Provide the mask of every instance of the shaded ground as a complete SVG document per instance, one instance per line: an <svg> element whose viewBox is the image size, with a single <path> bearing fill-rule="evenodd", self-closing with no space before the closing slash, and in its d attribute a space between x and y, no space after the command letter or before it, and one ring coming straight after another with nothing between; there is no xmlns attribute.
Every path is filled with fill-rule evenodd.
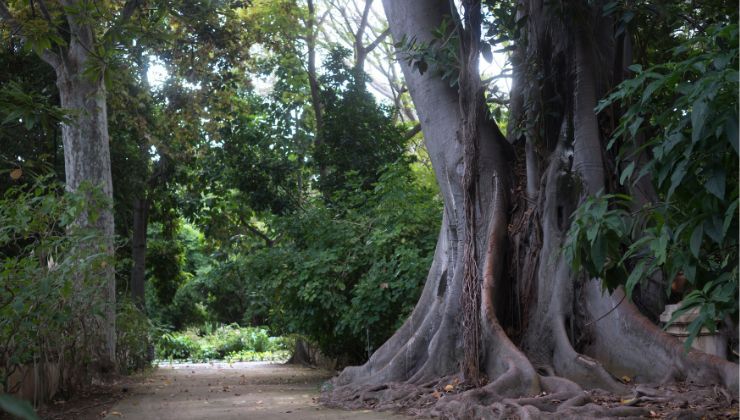
<svg viewBox="0 0 740 420"><path fill-rule="evenodd" d="M329 371L265 362L240 362L233 363L164 364L150 373L127 378L108 387L99 387L90 391L87 398L74 400L61 404L52 404L49 409L42 411L43 418L52 419L147 419L175 419L179 420L198 419L324 419L328 420L349 419L358 420L406 418L367 410L357 411L347 411L323 407L317 403L320 384L333 374Z"/></svg>
<svg viewBox="0 0 740 420"><path fill-rule="evenodd" d="M354 407L360 411L348 411L327 408L318 404L320 384L332 375L330 371L264 362L243 362L230 365L226 363L212 363L164 365L147 373L124 378L105 386L94 387L71 400L52 404L40 412L42 418L55 420L138 419L174 419L178 420L201 419L320 419L333 420L408 419L388 413L369 411L374 408L396 409L411 414L434 414L424 408L434 405L435 400L457 397L462 390L457 386L445 385L444 381L428 389L421 389L405 404L380 404L376 398L356 399ZM738 418L737 395L732 395L718 387L703 387L687 384L650 388L637 386L630 395L618 396L598 391L585 392L583 397L592 403L605 408L629 407L642 409L639 418L693 419ZM544 394L536 397L540 402L557 406L560 402L555 397Z"/></svg>
<svg viewBox="0 0 740 420"><path fill-rule="evenodd" d="M402 383L393 383L377 386L341 387L322 394L321 401L328 406L355 409L371 409L404 413L423 418L460 419L550 419L573 418L581 419L604 418L627 418L632 419L653 418L681 420L738 419L738 397L737 390L731 393L716 385L704 386L688 382L658 385L631 385L627 393L620 395L601 390L546 393L518 398L497 397L486 392L486 387L474 389L464 386L456 375L434 383L418 386Z"/></svg>

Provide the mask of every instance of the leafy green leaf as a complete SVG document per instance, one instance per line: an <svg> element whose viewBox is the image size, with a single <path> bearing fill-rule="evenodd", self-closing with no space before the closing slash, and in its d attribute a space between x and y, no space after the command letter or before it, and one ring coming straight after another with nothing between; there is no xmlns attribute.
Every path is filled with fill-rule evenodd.
<svg viewBox="0 0 740 420"><path fill-rule="evenodd" d="M653 92L661 86L664 82L665 81L662 78L655 80L649 84L648 85L645 89L642 96L641 101L642 105L643 104L649 100Z"/></svg>
<svg viewBox="0 0 740 420"><path fill-rule="evenodd" d="M707 102L703 99L701 99L694 102L692 106L691 116L692 134L692 142L696 143L701 137L708 110Z"/></svg>
<svg viewBox="0 0 740 420"><path fill-rule="evenodd" d="M694 257L698 258L703 235L703 228L702 224L698 224L694 229L691 236L690 241L690 250Z"/></svg>
<svg viewBox="0 0 740 420"><path fill-rule="evenodd" d="M491 63L493 60L493 55L491 49L491 45L488 43L484 42L480 44L481 49L481 53L486 62Z"/></svg>
<svg viewBox="0 0 740 420"><path fill-rule="evenodd" d="M738 137L738 122L736 118L730 118L725 122L724 127L724 131L727 139L733 147L736 153L740 153L740 147Z"/></svg>
<svg viewBox="0 0 740 420"><path fill-rule="evenodd" d="M625 289L628 299L631 299L632 293L634 288L644 275L647 262L645 260L641 260L635 267L630 274L627 280L625 285Z"/></svg>
<svg viewBox="0 0 740 420"><path fill-rule="evenodd" d="M711 174L709 178L704 185L707 190L721 200L724 200L726 182L725 179L725 171L719 168L715 168L717 169L712 170Z"/></svg>
<svg viewBox="0 0 740 420"><path fill-rule="evenodd" d="M607 252L607 242L603 235L598 235L595 240L592 246L591 251L591 258L597 272L603 271L605 261Z"/></svg>
<svg viewBox="0 0 740 420"><path fill-rule="evenodd" d="M633 161L623 170L621 175L620 178L620 185L624 185L626 180L628 180L634 171L636 165L634 161Z"/></svg>
<svg viewBox="0 0 740 420"><path fill-rule="evenodd" d="M689 162L688 160L683 160L676 165L671 176L671 184L666 196L670 198L675 190L681 183L686 174Z"/></svg>

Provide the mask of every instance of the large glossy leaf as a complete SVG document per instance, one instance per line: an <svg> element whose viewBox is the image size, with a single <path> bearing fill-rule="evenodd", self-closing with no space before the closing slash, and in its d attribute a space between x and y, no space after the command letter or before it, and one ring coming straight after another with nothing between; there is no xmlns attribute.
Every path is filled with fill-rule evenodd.
<svg viewBox="0 0 740 420"><path fill-rule="evenodd" d="M708 179L704 185L707 190L721 200L724 199L726 183L725 176L725 172L721 168L717 168L712 171Z"/></svg>
<svg viewBox="0 0 740 420"><path fill-rule="evenodd" d="M692 108L691 114L692 136L692 142L696 143L701 137L707 116L708 108L707 103L702 99L701 99L694 102Z"/></svg>

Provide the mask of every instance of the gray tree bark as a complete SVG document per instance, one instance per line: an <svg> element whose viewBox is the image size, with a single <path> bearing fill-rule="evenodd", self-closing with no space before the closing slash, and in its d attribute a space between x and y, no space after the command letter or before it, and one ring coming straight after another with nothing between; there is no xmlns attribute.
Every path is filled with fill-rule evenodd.
<svg viewBox="0 0 740 420"><path fill-rule="evenodd" d="M106 252L112 257L114 253L114 221L112 209L113 195L107 116L106 93L102 80L91 81L82 74L90 60L89 53L91 45L84 45L73 36L62 64L55 67L62 108L69 111L73 117L71 122L62 125L62 137L64 149L66 188L70 191L77 191L84 182L88 182L101 190L108 202L104 208L99 210L99 215L94 222L86 214L78 221L81 225L93 227L99 231L103 239ZM110 263L101 274L103 286L104 320L101 326L102 344L99 352L100 362L107 370L115 367L116 340L115 326L116 310L116 292L114 266Z"/></svg>
<svg viewBox="0 0 740 420"><path fill-rule="evenodd" d="M61 5L68 9L63 17L66 21L66 32L62 36L68 37L68 45L54 49L46 49L40 53L41 58L55 69L62 108L70 112L71 121L62 125L62 137L64 149L66 190L77 191L88 181L92 186L100 189L107 200L105 207L97 210L97 217L93 220L87 212L76 221L82 226L95 228L100 234L106 254L113 258L114 252L114 222L112 208L113 198L106 100L106 91L101 77L93 80L83 74L92 62L92 52L96 50L94 30L88 16L75 10L80 8L77 0L61 0ZM102 285L101 298L104 316L94 333L97 337L93 346L97 354L97 363L102 371L109 371L115 368L116 342L115 320L116 316L116 294L114 266L112 262L100 270L100 280ZM15 18L4 1L0 0L0 18L10 26L25 41L24 26ZM128 20L138 5L138 0L128 0L121 12L121 21ZM38 0L38 6L51 27L57 27L43 0Z"/></svg>
<svg viewBox="0 0 740 420"><path fill-rule="evenodd" d="M517 54L528 59L519 67L512 120L527 127L522 138L509 138L523 156L512 157L510 147L491 120L479 118L476 187L473 218L464 211L465 150L461 139L471 109L459 106L470 95L450 88L432 69L422 74L403 62L404 74L414 101L445 206L443 222L432 264L419 303L403 326L361 366L346 368L334 381L335 388L322 397L327 404L353 408L427 407L421 413L459 418L535 417L543 411L557 411L560 416L641 415L640 407L622 407L612 412L589 403L581 390L599 388L623 393L627 388L616 379L625 375L641 383L689 377L697 383L720 384L734 391L738 385L738 365L698 352L683 353L682 343L661 331L624 298L622 290L605 294L598 279L584 279L571 271L561 252L572 213L584 197L605 188L602 138L594 109L597 98L607 92L615 53L611 32L614 25L600 14L601 5L581 5L579 12L590 24L576 32L542 0L521 0L520 8L527 17L526 38ZM480 291L480 371L488 381L484 386L441 398L433 392L459 379L464 352L462 312L465 226L472 221ZM383 0L393 38L431 42L431 31L455 16L447 0ZM524 107L525 98L543 98L538 106ZM513 340L506 331L519 331ZM524 398L544 392L550 396ZM559 95L556 104L545 101Z"/></svg>
<svg viewBox="0 0 740 420"><path fill-rule="evenodd" d="M133 263L131 273L131 293L132 299L137 306L141 309L145 309L145 280L146 266L147 234L148 222L149 200L145 198L136 198L134 202L133 213L132 244L132 259Z"/></svg>

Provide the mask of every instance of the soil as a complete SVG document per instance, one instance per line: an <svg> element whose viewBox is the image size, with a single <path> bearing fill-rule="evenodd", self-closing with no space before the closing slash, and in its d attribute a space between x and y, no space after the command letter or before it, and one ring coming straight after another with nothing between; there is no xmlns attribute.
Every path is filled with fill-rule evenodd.
<svg viewBox="0 0 740 420"><path fill-rule="evenodd" d="M738 394L734 395L719 386L698 385L690 382L654 385L631 385L627 393L620 395L597 389L588 391L562 392L550 394L546 392L522 398L493 398L487 403L481 403L480 397L485 394L485 387L473 389L462 384L459 375L454 375L436 383L423 386L414 386L407 383L395 383L378 386L344 390L340 388L324 393L320 401L332 407L344 407L352 409L371 409L397 412L424 418L459 419L516 419L520 418L543 419L577 418L581 419L604 418L653 418L679 420L738 419ZM448 410L443 407L454 405L456 410ZM341 401L341 395L350 395L347 399Z"/></svg>
<svg viewBox="0 0 740 420"><path fill-rule="evenodd" d="M408 415L435 415L427 409L434 400L459 397L466 390L453 381L454 387L445 386L445 380L427 389L419 389L419 396L403 404L377 404L378 400L370 399L359 405L355 411L328 408L318 403L321 385L333 375L333 371L266 362L217 363L202 363L164 364L152 370L92 387L68 400L57 400L39 411L40 417L48 420L147 419L290 419L361 420L410 418L388 412L377 412L372 409L396 410ZM609 411L623 407L642 408L639 418L685 419L716 418L738 419L737 395L732 395L718 387L684 383L650 387L634 386L629 394L621 396L597 390L585 392L583 398ZM544 394L527 399L544 401L557 397ZM551 400L554 409L561 401ZM556 414L543 412L543 417ZM502 402L516 403L517 399Z"/></svg>
<svg viewBox="0 0 740 420"><path fill-rule="evenodd" d="M214 363L200 363L164 364L148 372L117 380L109 384L96 386L68 401L58 401L39 411L42 418L55 420L130 419L174 419L178 420L199 419L308 419L337 420L402 419L407 417L367 410L351 411L327 408L319 405L318 400L321 384L335 374L331 371L267 362Z"/></svg>

